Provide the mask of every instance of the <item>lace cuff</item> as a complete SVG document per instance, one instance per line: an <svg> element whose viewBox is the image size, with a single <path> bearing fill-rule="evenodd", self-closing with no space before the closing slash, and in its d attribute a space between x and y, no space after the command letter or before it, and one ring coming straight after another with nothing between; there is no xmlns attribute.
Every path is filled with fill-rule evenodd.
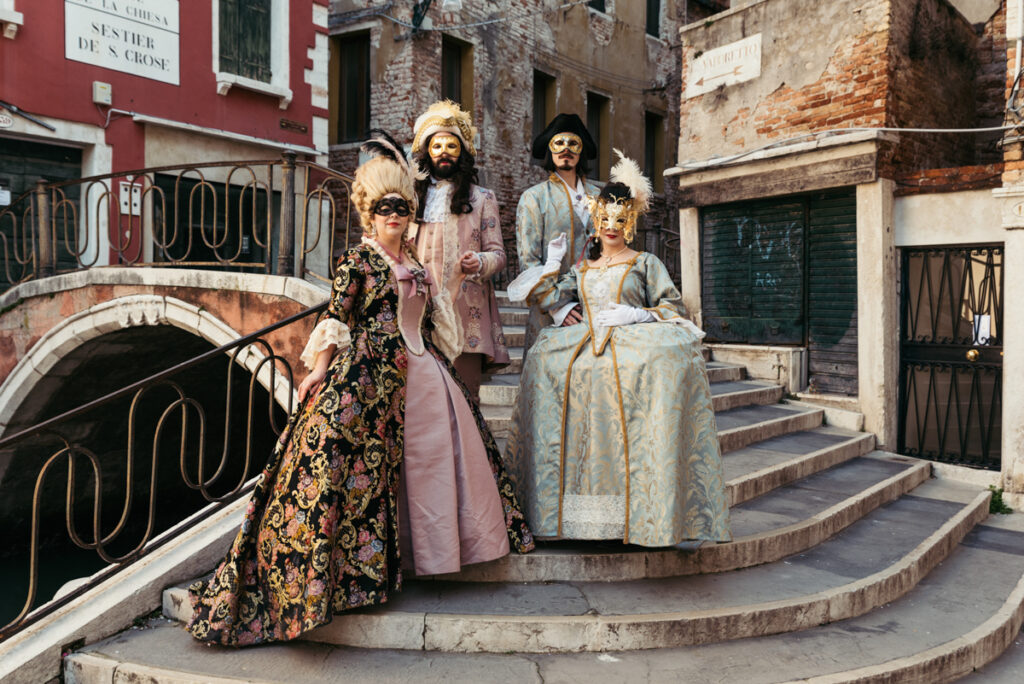
<svg viewBox="0 0 1024 684"><path fill-rule="evenodd" d="M432 319L434 326L433 340L435 344L448 359L452 361L461 354L463 343L463 331L460 318L455 313L450 293L445 289L440 294L433 297L433 305Z"/></svg>
<svg viewBox="0 0 1024 684"><path fill-rule="evenodd" d="M551 269L546 265L535 265L524 270L511 282L507 285L506 289L509 300L513 302L520 302L525 301L530 292L534 289L544 276L553 275L557 275L558 269Z"/></svg>
<svg viewBox="0 0 1024 684"><path fill-rule="evenodd" d="M553 319L556 327L561 326L567 316L579 303L576 301L571 301L560 308L549 312Z"/></svg>
<svg viewBox="0 0 1024 684"><path fill-rule="evenodd" d="M335 318L325 317L316 326L310 336L309 340L299 358L309 370L313 370L318 353L331 345L337 345L339 349L347 347L352 343L348 326Z"/></svg>

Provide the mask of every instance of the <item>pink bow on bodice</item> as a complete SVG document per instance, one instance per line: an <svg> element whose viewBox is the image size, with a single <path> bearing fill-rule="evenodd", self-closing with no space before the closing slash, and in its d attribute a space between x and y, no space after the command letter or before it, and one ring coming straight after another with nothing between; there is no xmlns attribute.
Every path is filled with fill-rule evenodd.
<svg viewBox="0 0 1024 684"><path fill-rule="evenodd" d="M410 269L401 264L395 264L393 269L400 285L403 281L408 283L407 297L411 297L420 294L427 294L429 286L434 285L429 272L426 268L422 268Z"/></svg>

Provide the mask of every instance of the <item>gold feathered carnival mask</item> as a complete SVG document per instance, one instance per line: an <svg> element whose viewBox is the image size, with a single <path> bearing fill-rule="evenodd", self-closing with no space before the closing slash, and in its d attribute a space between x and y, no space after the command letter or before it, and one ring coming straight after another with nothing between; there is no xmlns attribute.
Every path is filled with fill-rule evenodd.
<svg viewBox="0 0 1024 684"><path fill-rule="evenodd" d="M596 237L597 231L605 226L618 223L618 230L622 232L626 242L631 242L635 234L637 220L649 210L652 187L649 179L644 176L636 162L628 158L618 149L613 149L620 159L610 170L609 182L597 197L589 198L589 206Z"/></svg>
<svg viewBox="0 0 1024 684"><path fill-rule="evenodd" d="M414 125L414 139L412 145L412 154L418 154L423 148L424 142L437 132L445 132L453 134L460 139L464 149L468 150L471 155L476 155L474 141L478 130L473 125L470 113L465 111L456 103L449 100L445 100L434 103L417 119Z"/></svg>

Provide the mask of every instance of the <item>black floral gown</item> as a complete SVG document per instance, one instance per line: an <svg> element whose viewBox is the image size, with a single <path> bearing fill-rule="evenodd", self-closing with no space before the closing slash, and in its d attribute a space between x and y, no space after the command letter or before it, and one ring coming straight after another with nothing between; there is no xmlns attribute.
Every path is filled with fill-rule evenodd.
<svg viewBox="0 0 1024 684"><path fill-rule="evenodd" d="M293 639L308 630L331 621L333 613L386 602L402 585L398 537L399 474L402 466L407 352L398 324L398 283L384 257L365 244L348 250L339 261L327 313L350 328L351 345L335 357L318 392L294 412L254 490L241 528L231 548L209 581L195 583L189 588L194 614L186 629L198 640L234 646ZM478 409L458 381L477 421L500 496L511 549L522 554L535 545L494 441ZM429 353L443 362L454 378L451 364L430 341L430 316L425 316L423 335Z"/></svg>

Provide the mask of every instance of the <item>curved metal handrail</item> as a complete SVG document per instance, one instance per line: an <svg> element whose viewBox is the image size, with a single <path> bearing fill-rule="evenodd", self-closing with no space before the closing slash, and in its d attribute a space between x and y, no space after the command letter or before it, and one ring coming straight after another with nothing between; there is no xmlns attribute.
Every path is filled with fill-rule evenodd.
<svg viewBox="0 0 1024 684"><path fill-rule="evenodd" d="M293 409L294 377L288 360L276 351L266 336L280 329L317 318L327 308L324 302L100 397L16 433L0 438L0 451L14 449L44 435L57 440L59 446L45 460L34 480L29 545L29 584L25 602L16 617L0 628L0 641L60 608L132 563L186 531L191 526L183 522L153 538L158 490L157 471L163 434L172 426L172 415L181 416L178 446L179 473L185 486L200 493L205 500L222 508L249 492L256 480L246 478L253 461L253 414L258 385L268 390L268 423L272 432L279 435L285 427L277 424L274 401L290 415ZM68 467L65 491L65 522L68 539L79 548L94 551L109 567L66 595L33 609L39 584L40 511L45 482L52 471L64 461ZM131 398L125 452L125 496L116 525L106 534L102 528L103 463L90 446L66 437L61 431L69 422L108 411L115 402ZM226 384L224 440L219 460L209 475L206 460L206 415L201 402L190 396L174 378L204 362L227 357L229 378ZM136 444L139 432L138 408L145 395L158 388L171 389L173 398L161 411L154 427L149 456L149 493L144 530L137 543L119 556L107 550L127 529L133 507L135 463L146 447ZM222 477L235 451L231 445L231 427L243 419L234 409L231 378L236 366L246 366L250 373L244 419L246 442L242 450L241 476L224 494L215 494L209 488ZM87 458L93 485L92 533L84 536L75 525L77 468L75 456ZM195 414L199 446L194 476L189 472L189 410Z"/></svg>

